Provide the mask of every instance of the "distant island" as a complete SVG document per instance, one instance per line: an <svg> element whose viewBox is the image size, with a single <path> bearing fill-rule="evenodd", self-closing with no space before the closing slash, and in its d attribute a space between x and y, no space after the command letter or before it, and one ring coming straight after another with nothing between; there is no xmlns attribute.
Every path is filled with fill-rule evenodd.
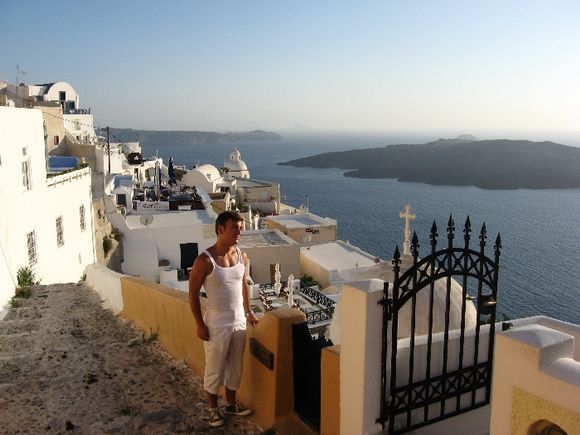
<svg viewBox="0 0 580 435"><path fill-rule="evenodd" d="M282 136L276 133L261 130L257 130L246 132L226 132L222 133L218 132L196 131L165 131L143 130L124 128L110 128L111 134L118 140L124 142L134 142L138 141L143 145L154 145L161 146L169 144L174 145L196 145L205 144L232 143L246 141L272 141L281 140Z"/></svg>
<svg viewBox="0 0 580 435"><path fill-rule="evenodd" d="M452 139L441 139L423 144L412 144L389 145L384 147L325 153L280 163L277 164L299 167L330 168L348 169L344 176L362 178L395 178L400 181L419 182L435 185L474 186L485 189L547 189L580 188L580 148L562 145L552 142L535 142L524 140L476 140L468 135Z"/></svg>

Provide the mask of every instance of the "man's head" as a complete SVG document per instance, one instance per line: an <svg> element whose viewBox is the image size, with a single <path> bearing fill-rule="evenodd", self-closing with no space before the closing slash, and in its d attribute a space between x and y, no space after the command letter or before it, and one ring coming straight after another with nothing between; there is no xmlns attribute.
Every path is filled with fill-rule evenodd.
<svg viewBox="0 0 580 435"><path fill-rule="evenodd" d="M215 232L218 237L227 237L232 236L236 244L239 237L239 233L243 222L243 218L238 212L232 211L226 211L219 214L216 220L215 225Z"/></svg>

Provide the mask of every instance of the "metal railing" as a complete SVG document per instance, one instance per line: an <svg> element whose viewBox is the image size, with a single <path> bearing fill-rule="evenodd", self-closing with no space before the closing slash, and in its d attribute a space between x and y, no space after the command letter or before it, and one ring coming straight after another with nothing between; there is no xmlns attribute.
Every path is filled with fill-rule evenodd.
<svg viewBox="0 0 580 435"><path fill-rule="evenodd" d="M328 308L333 307L336 303L332 300L319 291L307 286L300 286L300 292L304 295L313 300L316 304L324 306Z"/></svg>

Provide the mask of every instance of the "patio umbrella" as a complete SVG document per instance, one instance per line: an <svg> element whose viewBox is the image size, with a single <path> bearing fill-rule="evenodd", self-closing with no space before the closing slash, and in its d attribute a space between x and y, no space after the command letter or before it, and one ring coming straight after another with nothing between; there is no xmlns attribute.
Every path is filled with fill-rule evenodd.
<svg viewBox="0 0 580 435"><path fill-rule="evenodd" d="M172 186L176 184L174 167L173 166L173 161L172 157L169 158L168 169L169 185Z"/></svg>

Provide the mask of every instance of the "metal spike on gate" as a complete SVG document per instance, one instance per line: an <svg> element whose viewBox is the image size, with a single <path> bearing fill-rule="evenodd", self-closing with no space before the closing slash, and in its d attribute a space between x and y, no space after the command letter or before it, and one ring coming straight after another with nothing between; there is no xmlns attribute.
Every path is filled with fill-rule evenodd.
<svg viewBox="0 0 580 435"><path fill-rule="evenodd" d="M434 220L431 229L430 239L433 250L435 248L437 244L437 239L438 235L437 230L437 226L435 221Z"/></svg>
<svg viewBox="0 0 580 435"><path fill-rule="evenodd" d="M479 238L480 242L480 246L483 250L484 246L485 248L487 236L487 231L485 221L482 226L481 231Z"/></svg>
<svg viewBox="0 0 580 435"><path fill-rule="evenodd" d="M393 264L394 280L397 281L399 275L400 267L401 259L400 261L401 255L397 244L393 257L392 264Z"/></svg>
<svg viewBox="0 0 580 435"><path fill-rule="evenodd" d="M415 231L414 230L411 244L411 250L413 254L413 256L416 256L418 253L418 248L420 247L418 239L418 237Z"/></svg>
<svg viewBox="0 0 580 435"><path fill-rule="evenodd" d="M501 236L499 232L498 234L495 243L494 248L496 257L497 256L499 256L501 252L502 246Z"/></svg>
<svg viewBox="0 0 580 435"><path fill-rule="evenodd" d="M467 242L470 238L471 230L471 225L470 218L471 217L467 216L463 232L464 232L464 238Z"/></svg>
<svg viewBox="0 0 580 435"><path fill-rule="evenodd" d="M453 216L451 213L450 215L447 228L448 237L449 241L453 240L454 236L455 227L454 224Z"/></svg>
<svg viewBox="0 0 580 435"><path fill-rule="evenodd" d="M392 264L395 265L399 264L401 262L400 259L401 255L397 244L393 257L393 259Z"/></svg>

